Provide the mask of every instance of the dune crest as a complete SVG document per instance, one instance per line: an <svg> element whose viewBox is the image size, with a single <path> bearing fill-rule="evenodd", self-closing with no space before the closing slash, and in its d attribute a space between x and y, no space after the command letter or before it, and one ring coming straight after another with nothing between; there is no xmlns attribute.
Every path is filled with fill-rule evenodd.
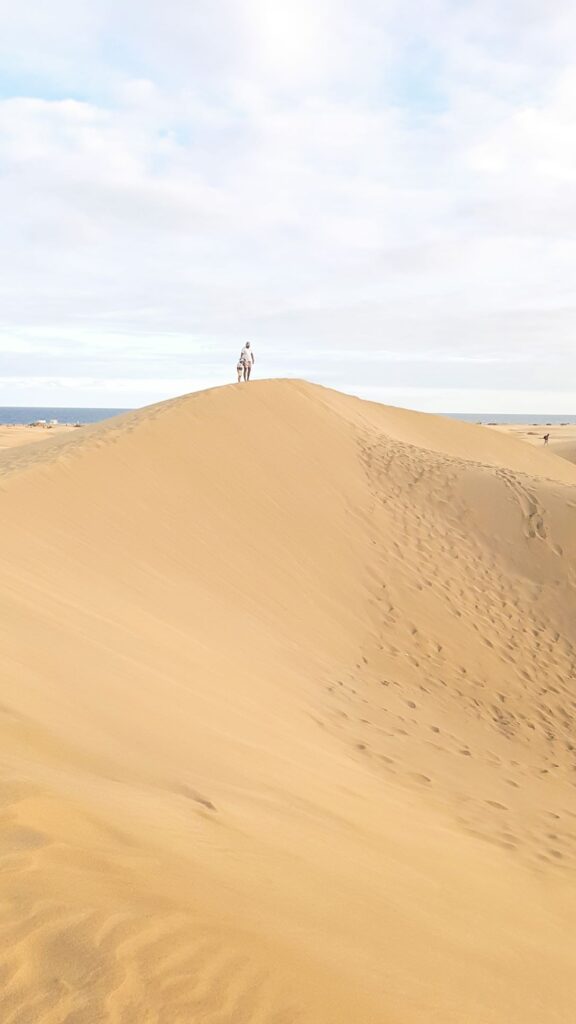
<svg viewBox="0 0 576 1024"><path fill-rule="evenodd" d="M576 652L576 465L483 428L367 403L298 381L266 381L194 394L45 442L1 453L0 734L1 1011L3 1024L192 1024L423 1024L567 1024L576 1000L573 942L576 921L575 678Z"/></svg>

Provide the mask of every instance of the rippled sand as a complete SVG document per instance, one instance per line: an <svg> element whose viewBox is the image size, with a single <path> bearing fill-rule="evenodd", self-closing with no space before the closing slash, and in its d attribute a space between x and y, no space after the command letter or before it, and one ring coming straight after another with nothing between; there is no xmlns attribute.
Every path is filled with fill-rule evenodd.
<svg viewBox="0 0 576 1024"><path fill-rule="evenodd" d="M574 935L576 924L576 693L576 466L547 449L498 431L367 403L300 382L271 381L214 389L1 453L0 716L0 1017L9 1024L568 1024L576 1006Z"/></svg>

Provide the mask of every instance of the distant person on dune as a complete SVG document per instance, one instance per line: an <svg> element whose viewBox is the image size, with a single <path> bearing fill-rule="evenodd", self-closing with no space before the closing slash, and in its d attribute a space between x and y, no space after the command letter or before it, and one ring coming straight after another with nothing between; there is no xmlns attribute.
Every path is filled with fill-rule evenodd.
<svg viewBox="0 0 576 1024"><path fill-rule="evenodd" d="M240 360L243 366L243 380L247 382L250 380L251 371L255 361L254 354L251 347L251 343L247 342L241 351Z"/></svg>
<svg viewBox="0 0 576 1024"><path fill-rule="evenodd" d="M244 364L240 356L237 365L237 381L238 383L242 382L243 378L244 370Z"/></svg>
<svg viewBox="0 0 576 1024"><path fill-rule="evenodd" d="M548 445L549 440L550 436L550 433L546 433L543 437L544 444L547 445Z"/></svg>

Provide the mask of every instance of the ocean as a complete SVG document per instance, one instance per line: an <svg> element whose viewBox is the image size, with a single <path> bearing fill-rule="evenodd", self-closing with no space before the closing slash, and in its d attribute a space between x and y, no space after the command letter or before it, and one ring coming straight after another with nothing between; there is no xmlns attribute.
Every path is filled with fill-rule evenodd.
<svg viewBox="0 0 576 1024"><path fill-rule="evenodd" d="M48 407L0 407L0 424L29 424L39 420L56 420L60 423L67 424L81 423L85 424L98 422L130 410L109 408L70 408Z"/></svg>
<svg viewBox="0 0 576 1024"><path fill-rule="evenodd" d="M554 425L576 423L576 414L532 414L528 413L516 414L487 413L479 414L444 413L450 418L472 423L493 424L491 423L505 424Z"/></svg>
<svg viewBox="0 0 576 1024"><path fill-rule="evenodd" d="M0 407L0 424L29 424L41 419L48 420L56 420L60 423L69 424L80 423L85 424L98 422L131 410L114 408L73 408L51 407ZM473 423L491 423L508 424L521 423L533 425L556 425L566 423L576 423L576 414L541 414L459 413L443 413L450 418Z"/></svg>

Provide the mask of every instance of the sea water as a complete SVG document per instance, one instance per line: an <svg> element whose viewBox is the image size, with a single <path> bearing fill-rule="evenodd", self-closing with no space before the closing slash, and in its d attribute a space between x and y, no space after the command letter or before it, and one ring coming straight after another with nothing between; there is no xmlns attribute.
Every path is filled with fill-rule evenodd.
<svg viewBox="0 0 576 1024"><path fill-rule="evenodd" d="M55 420L63 424L71 424L80 423L84 424L93 423L108 419L129 410L110 408L29 407L0 407L0 424L30 424L40 420Z"/></svg>
<svg viewBox="0 0 576 1024"><path fill-rule="evenodd" d="M0 407L0 424L29 424L39 420L55 420L63 424L81 423L85 424L99 422L130 410L113 408L27 407ZM487 424L487 423L510 424L516 423L534 425L556 425L566 423L576 423L576 413L560 415L556 414L532 414L528 413L516 414L486 413L443 413L447 417L467 422Z"/></svg>
<svg viewBox="0 0 576 1024"><path fill-rule="evenodd" d="M514 414L488 413L476 414L444 413L450 418L472 423L481 423L541 425L555 425L576 423L576 414L532 414L528 413Z"/></svg>

